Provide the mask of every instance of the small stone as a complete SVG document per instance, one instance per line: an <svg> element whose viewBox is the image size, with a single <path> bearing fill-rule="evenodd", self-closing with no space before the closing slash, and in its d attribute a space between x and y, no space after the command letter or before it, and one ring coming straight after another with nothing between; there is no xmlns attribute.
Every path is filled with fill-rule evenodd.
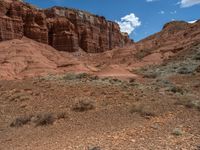
<svg viewBox="0 0 200 150"><path fill-rule="evenodd" d="M135 143L137 141L135 139L131 139L131 142Z"/></svg>

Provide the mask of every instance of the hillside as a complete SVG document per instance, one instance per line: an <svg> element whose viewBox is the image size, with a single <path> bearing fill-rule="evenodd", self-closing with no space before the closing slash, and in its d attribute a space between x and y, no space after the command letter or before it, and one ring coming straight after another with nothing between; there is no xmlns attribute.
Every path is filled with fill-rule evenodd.
<svg viewBox="0 0 200 150"><path fill-rule="evenodd" d="M62 53L47 45L39 43L29 39L25 38L24 38L20 40L14 40L2 42L0 44L0 78L3 79L21 79L25 77L30 77L59 73L69 70L73 71L74 70L81 70L82 67L82 69L87 71L88 70L81 66L82 63L70 54L68 53Z"/></svg>

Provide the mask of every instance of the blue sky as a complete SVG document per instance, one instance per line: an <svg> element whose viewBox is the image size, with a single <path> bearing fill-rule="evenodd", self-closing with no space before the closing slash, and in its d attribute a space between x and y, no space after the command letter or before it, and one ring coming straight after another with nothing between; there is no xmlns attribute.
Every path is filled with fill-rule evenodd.
<svg viewBox="0 0 200 150"><path fill-rule="evenodd" d="M144 38L156 32L160 31L165 23L174 20L180 20L191 21L195 20L200 19L200 0L27 0L25 1L34 4L41 8L46 8L57 5L58 6L70 7L88 11L92 13L100 15L105 16L108 20L117 21L121 26L122 31L126 31L130 33L129 36L136 41Z"/></svg>

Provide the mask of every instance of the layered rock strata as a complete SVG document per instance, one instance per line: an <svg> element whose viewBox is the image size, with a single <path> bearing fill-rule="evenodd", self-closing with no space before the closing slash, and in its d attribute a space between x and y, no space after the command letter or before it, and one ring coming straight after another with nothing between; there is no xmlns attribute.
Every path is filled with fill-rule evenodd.
<svg viewBox="0 0 200 150"><path fill-rule="evenodd" d="M120 29L118 24L114 22L108 21L103 17L91 14L87 12L79 10L60 7L55 7L48 9L42 10L35 7L29 4L22 2L19 0L4 0L0 2L0 41L3 41L13 39L19 39L25 36L36 41L51 45L58 50L63 51L73 52L81 49L86 52L93 53L103 52L112 49L116 47L122 47L125 45L132 43L127 34L121 33Z"/></svg>

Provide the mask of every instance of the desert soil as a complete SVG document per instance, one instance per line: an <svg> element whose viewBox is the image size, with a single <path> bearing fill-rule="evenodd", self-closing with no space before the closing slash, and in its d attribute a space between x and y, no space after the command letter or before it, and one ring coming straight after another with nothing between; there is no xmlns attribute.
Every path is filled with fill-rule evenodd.
<svg viewBox="0 0 200 150"><path fill-rule="evenodd" d="M200 89L200 77L198 73L196 74L174 76L163 79L151 79L149 78L141 80L121 80L109 78L103 78L93 77L86 75L79 76L74 74L67 74L64 76L49 76L30 78L22 80L0 80L0 149L3 150L61 150L165 150L200 150L200 109L199 105Z"/></svg>

